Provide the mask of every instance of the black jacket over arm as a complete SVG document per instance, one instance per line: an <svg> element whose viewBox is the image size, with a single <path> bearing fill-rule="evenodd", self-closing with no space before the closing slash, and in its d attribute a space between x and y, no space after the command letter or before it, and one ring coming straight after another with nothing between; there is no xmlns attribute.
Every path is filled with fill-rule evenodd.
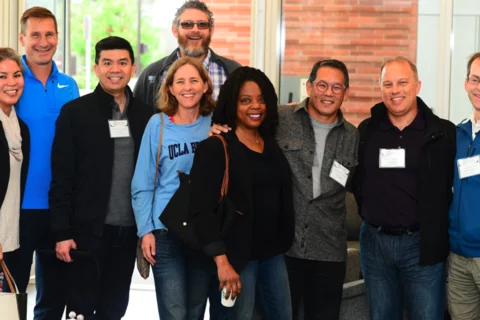
<svg viewBox="0 0 480 320"><path fill-rule="evenodd" d="M10 160L9 149L4 130L2 123L0 121L0 191L0 207L2 206L7 191L10 175ZM30 145L30 137L29 130L26 124L19 118L18 119L22 141L22 148L23 160L21 170L21 179L20 183L21 187L21 198L23 199L29 163Z"/></svg>
<svg viewBox="0 0 480 320"><path fill-rule="evenodd" d="M56 130L52 150L52 181L49 196L52 229L56 236L57 241L72 239L74 234L91 234L98 237L102 235L111 188L113 163L114 159L114 142L110 135L108 124L108 120L112 119L112 104L115 99L98 85L94 92L67 103L62 109L56 124ZM143 133L149 119L153 113L152 109L134 97L127 86L130 96L127 112L130 129L135 145L135 162L137 157Z"/></svg>
<svg viewBox="0 0 480 320"><path fill-rule="evenodd" d="M225 135L228 147L230 161L229 176L229 196L243 215L238 215L233 225L224 238L220 237L220 226L215 215L215 209L219 199L225 165L225 159L223 146L219 138L211 137L201 142L196 150L194 161L190 175L191 183L190 216L194 219L195 230L204 248L204 252L211 257L226 253L230 262L238 273L246 265L250 258L251 248L263 244L252 243L253 211L252 177L248 165L248 159L244 152L243 147L234 133L230 132ZM265 139L265 148L269 145L273 150L275 158L280 164L282 179L281 195L278 200L282 202L279 214L279 230L275 235L280 251L273 254L280 254L288 250L293 241L294 231L294 223L292 193L292 178L290 169L287 161L274 139Z"/></svg>
<svg viewBox="0 0 480 320"><path fill-rule="evenodd" d="M431 265L445 261L449 254L448 215L450 205L452 201L453 174L456 149L456 130L454 124L435 115L421 99L417 97L418 112L423 112L426 122L426 131L420 153L420 265ZM371 117L363 121L359 126L360 137L359 152L359 162L354 181L354 193L361 215L362 203L362 191L365 151L372 135L387 114L387 109L383 103L379 103L371 109Z"/></svg>

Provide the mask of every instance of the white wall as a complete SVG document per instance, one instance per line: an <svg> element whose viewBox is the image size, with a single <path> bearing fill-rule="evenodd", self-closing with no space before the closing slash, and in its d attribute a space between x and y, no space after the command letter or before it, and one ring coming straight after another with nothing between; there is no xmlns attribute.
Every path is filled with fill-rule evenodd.
<svg viewBox="0 0 480 320"><path fill-rule="evenodd" d="M480 0L454 0L453 15L453 28L450 40L451 56L451 61L445 63L451 63L450 90L450 103L449 118L453 123L458 123L472 113L472 108L464 89L464 83L466 76L466 65L470 56L480 50ZM419 0L419 14L417 56L417 66L419 70L419 76L422 81L422 87L420 95L434 111L438 103L437 85L438 81L438 55L440 40L439 30L440 26L440 0Z"/></svg>

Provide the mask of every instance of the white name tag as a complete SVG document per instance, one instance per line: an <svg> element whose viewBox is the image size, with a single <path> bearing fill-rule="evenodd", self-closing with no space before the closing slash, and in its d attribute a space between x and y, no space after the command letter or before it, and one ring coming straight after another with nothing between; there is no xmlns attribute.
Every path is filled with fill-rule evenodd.
<svg viewBox="0 0 480 320"><path fill-rule="evenodd" d="M480 155L476 155L476 156L460 159L457 160L457 163L460 180L466 178L480 174Z"/></svg>
<svg viewBox="0 0 480 320"><path fill-rule="evenodd" d="M126 120L108 120L110 133L111 138L118 138L129 137L130 135L128 121Z"/></svg>
<svg viewBox="0 0 480 320"><path fill-rule="evenodd" d="M405 149L380 149L379 154L379 168L405 168Z"/></svg>
<svg viewBox="0 0 480 320"><path fill-rule="evenodd" d="M334 159L330 172L330 178L331 178L340 184L344 187L345 187L350 171L342 165L335 160Z"/></svg>

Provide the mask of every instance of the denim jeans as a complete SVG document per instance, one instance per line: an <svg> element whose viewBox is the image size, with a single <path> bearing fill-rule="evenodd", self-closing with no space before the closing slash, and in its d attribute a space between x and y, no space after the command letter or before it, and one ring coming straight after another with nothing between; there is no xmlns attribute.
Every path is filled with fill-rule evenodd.
<svg viewBox="0 0 480 320"><path fill-rule="evenodd" d="M292 318L290 291L287 271L283 255L278 255L265 259L250 261L244 269L240 273L240 278L242 285L242 292L237 298L234 306L230 308L222 307L222 313L226 315L228 319L234 320L241 319L249 320L253 319L255 304L263 320L291 320Z"/></svg>
<svg viewBox="0 0 480 320"><path fill-rule="evenodd" d="M162 229L153 231L156 244L156 254L153 258L157 261L152 267L155 285L158 310L160 319L165 320L183 320L187 319L187 286L186 275L185 256L182 244L178 239L169 234L167 230Z"/></svg>
<svg viewBox="0 0 480 320"><path fill-rule="evenodd" d="M223 319L220 311L221 307L219 285L217 269L213 261L206 262L194 255L187 255L187 299L188 320L203 320L206 306L207 297L210 297L210 319Z"/></svg>
<svg viewBox="0 0 480 320"><path fill-rule="evenodd" d="M405 309L407 318L411 320L436 320L443 319L445 304L445 263L440 263L428 266L419 266L419 246L420 232L416 231L401 235L389 235L364 222L361 228L360 236L361 260L367 295L369 302L370 316L371 320L402 320Z"/></svg>
<svg viewBox="0 0 480 320"><path fill-rule="evenodd" d="M250 320L254 318L254 307L256 306L263 320L291 320L292 316L289 283L288 285L288 277L283 255L279 255L265 259L250 261L247 265L240 273L240 278L242 286L242 292L237 298L234 306L229 308L221 306L220 301L220 291L216 298L221 311L220 318L229 320L246 319ZM213 281L218 286L218 281L217 270L214 264L210 265L206 265L189 258L188 261L188 300L188 320L202 320L205 308L206 300Z"/></svg>
<svg viewBox="0 0 480 320"><path fill-rule="evenodd" d="M55 247L55 239L50 226L50 212L47 208L46 210L21 210L20 215L20 248L11 253L5 260L15 280L20 291L25 292L29 283L31 266L33 259L33 253L36 252L35 273L37 295L34 310L34 320L48 320L61 318L65 308L65 288L64 284L65 274L65 263L56 258L54 251ZM49 254L43 250L50 250Z"/></svg>

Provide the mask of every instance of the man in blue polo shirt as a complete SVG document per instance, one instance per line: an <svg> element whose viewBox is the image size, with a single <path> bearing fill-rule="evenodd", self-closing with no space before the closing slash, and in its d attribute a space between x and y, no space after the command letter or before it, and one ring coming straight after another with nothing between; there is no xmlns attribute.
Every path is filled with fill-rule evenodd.
<svg viewBox="0 0 480 320"><path fill-rule="evenodd" d="M9 264L20 291L25 292L29 281L33 252L36 251L36 266L35 270L37 295L34 316L34 320L47 319L61 319L65 306L64 295L60 279L61 271L61 262L52 254L48 254L37 249L54 249L55 241L50 226L50 215L48 199L51 177L50 157L55 128L55 123L61 109L65 103L79 97L79 91L76 83L72 78L60 72L52 59L56 51L58 42L58 33L56 17L47 9L40 7L32 7L24 12L20 21L21 26L20 41L26 53L22 58L24 68L25 88L23 94L16 107L17 113L29 127L31 138L31 156L27 180L20 218L20 248L13 257Z"/></svg>

